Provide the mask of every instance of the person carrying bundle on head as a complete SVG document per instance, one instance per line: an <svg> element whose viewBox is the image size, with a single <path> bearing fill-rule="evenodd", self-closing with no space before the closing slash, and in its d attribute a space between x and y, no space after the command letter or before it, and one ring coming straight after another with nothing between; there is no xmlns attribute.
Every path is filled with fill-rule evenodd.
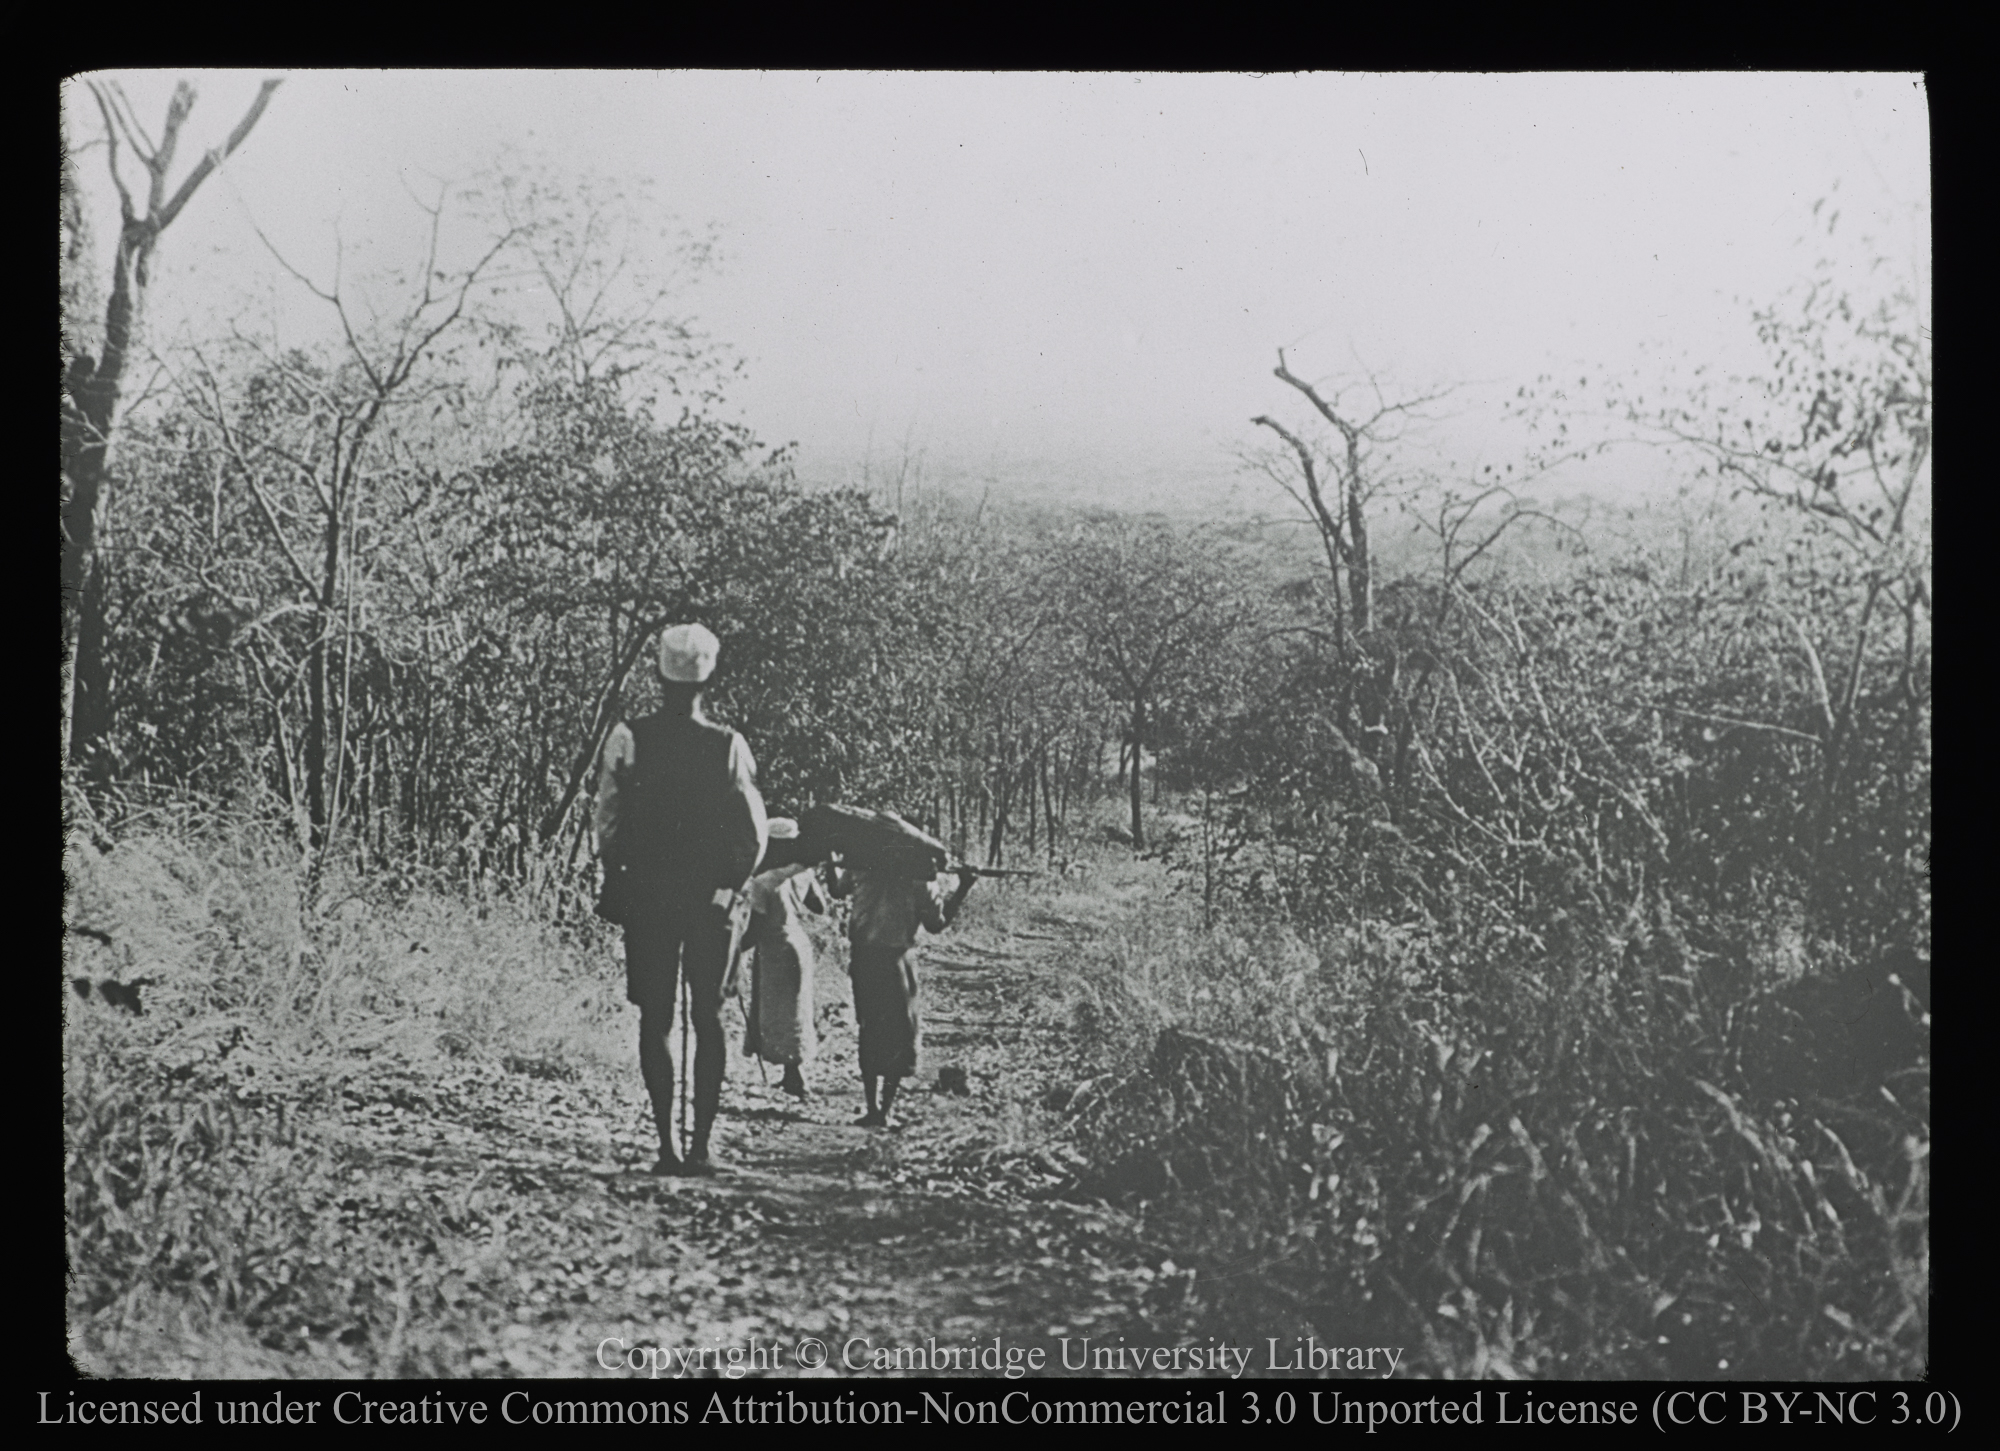
<svg viewBox="0 0 2000 1451"><path fill-rule="evenodd" d="M919 928L941 934L956 918L977 877L969 867L956 872L957 886L941 898L934 885L945 860L941 845L928 841L892 813L879 814L921 840L911 846L892 842L870 849L843 851L843 862L833 869L831 891L837 897L852 897L849 974L859 1035L859 1069L864 1083L865 1113L857 1122L864 1127L888 1127L902 1079L915 1073L921 1048L921 1003L916 948Z"/></svg>
<svg viewBox="0 0 2000 1451"><path fill-rule="evenodd" d="M722 981L731 958L735 899L765 852L766 811L754 780L754 762L743 736L704 717L699 698L717 662L719 641L699 624L672 626L662 633L658 663L664 704L658 713L615 726L603 748L594 822L606 875L599 914L624 927L628 1000L640 1008L640 1063L661 1144L655 1174L713 1174L709 1140L726 1070L727 1047L719 1015ZM676 1074L670 1044L683 970L695 1040L692 1132L684 1159L675 1152L672 1130Z"/></svg>
<svg viewBox="0 0 2000 1451"><path fill-rule="evenodd" d="M769 820L769 840L762 868L749 884L751 917L743 939L749 963L750 998L746 1007L745 1053L783 1067L782 1090L803 1101L809 1095L802 1069L816 1054L814 951L801 919L803 911L825 912L809 862L798 857L798 824L784 817Z"/></svg>

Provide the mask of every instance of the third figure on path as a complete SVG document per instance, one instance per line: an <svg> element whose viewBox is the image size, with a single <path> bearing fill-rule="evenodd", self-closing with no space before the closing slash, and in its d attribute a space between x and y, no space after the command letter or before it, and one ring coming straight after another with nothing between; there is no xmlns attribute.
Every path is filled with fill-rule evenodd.
<svg viewBox="0 0 2000 1451"><path fill-rule="evenodd" d="M809 1094L802 1069L816 1054L814 950L801 918L804 911L825 912L809 864L785 860L797 845L798 825L785 817L770 821L766 868L750 880L751 917L743 940L750 967L744 1051L783 1068L782 1090L802 1100Z"/></svg>
<svg viewBox="0 0 2000 1451"><path fill-rule="evenodd" d="M832 890L835 897L854 897L850 926L850 976L859 1037L859 1066L864 1084L866 1112L858 1122L867 1127L887 1127L902 1079L916 1072L921 1043L920 989L915 948L919 927L940 934L955 919L976 878L970 871L959 872L957 888L940 901L931 878L892 865L858 865L833 870Z"/></svg>

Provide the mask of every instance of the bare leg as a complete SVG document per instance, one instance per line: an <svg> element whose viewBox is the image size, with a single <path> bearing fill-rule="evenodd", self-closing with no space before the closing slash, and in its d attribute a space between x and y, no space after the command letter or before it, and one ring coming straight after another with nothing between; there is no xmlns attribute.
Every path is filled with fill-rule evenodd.
<svg viewBox="0 0 2000 1451"><path fill-rule="evenodd" d="M720 1015L720 987L728 940L727 925L705 920L697 930L691 930L683 959L689 981L695 1046L693 1070L694 1126L685 1161L686 1173L704 1175L715 1172L708 1147L727 1067L728 1049Z"/></svg>
<svg viewBox="0 0 2000 1451"><path fill-rule="evenodd" d="M674 1149L671 1129L675 1091L675 1068L670 1047L670 1039L673 1017L671 1009L661 1012L642 1009L640 1025L640 1061L643 1078L651 1100L660 1146L660 1156L654 1168L655 1173L678 1173L682 1163Z"/></svg>
<svg viewBox="0 0 2000 1451"><path fill-rule="evenodd" d="M727 1050L717 1008L714 1004L705 1013L698 1007L695 1014L694 1101L695 1122L686 1162L691 1172L704 1168L710 1164L709 1143L712 1126L718 1111L721 1088L726 1068Z"/></svg>

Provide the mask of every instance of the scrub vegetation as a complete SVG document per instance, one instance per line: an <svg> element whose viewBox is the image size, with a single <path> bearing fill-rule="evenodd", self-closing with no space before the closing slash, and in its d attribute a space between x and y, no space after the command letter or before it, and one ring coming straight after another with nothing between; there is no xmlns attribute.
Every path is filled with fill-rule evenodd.
<svg viewBox="0 0 2000 1451"><path fill-rule="evenodd" d="M966 500L926 488L915 460L862 488L819 488L727 410L728 357L673 312L673 281L620 265L622 237L659 234L642 195L517 172L436 196L432 254L359 307L337 278L309 278L339 341L282 347L244 320L160 350L114 416L88 388L109 335L129 351L143 286L107 318L67 247L65 437L96 472L65 630L75 678L65 744L64 1126L72 1347L88 1367L162 1373L583 1374L605 1325L718 1343L873 1325L878 1335L1202 1335L1404 1347L1398 1374L1524 1377L1914 1377L1929 1354L1930 336L1918 299L1820 271L1746 318L1767 364L1737 378L1536 380L1495 428L1534 439L1514 466L1454 480L1420 463L1425 397L1278 371L1245 455L1310 532ZM899 808L978 863L1039 868L1035 883L976 892L965 924L935 946L934 1056L970 1068L973 1093L927 1097L901 1139L862 1136L734 1076L722 1116L740 1174L711 1187L644 1183L645 1127L587 825L594 758L614 722L648 707L645 657L660 625L700 619L726 641L711 706L751 741L774 813L832 800ZM1681 491L1619 513L1549 500L1554 477L1615 485L1622 447L1666 449ZM825 924L823 1094L847 1092L839 932Z"/></svg>

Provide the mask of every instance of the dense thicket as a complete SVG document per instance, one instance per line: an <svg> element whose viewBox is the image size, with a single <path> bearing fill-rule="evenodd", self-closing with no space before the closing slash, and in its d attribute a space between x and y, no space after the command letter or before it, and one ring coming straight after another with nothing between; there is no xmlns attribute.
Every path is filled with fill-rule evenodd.
<svg viewBox="0 0 2000 1451"><path fill-rule="evenodd" d="M1083 1115L1098 1192L1147 1201L1218 1262L1217 1307L1243 1335L1285 1319L1338 1343L1419 1343L1433 1373L1698 1376L1917 1375L1928 1362L1930 807L1929 359L1916 299L1903 294L1865 308L1822 278L1754 318L1769 356L1762 372L1690 388L1662 410L1620 397L1619 417L1680 451L1691 487L1733 491L1742 506L1551 570L1452 568L1452 505L1431 568L1381 584L1366 633L1324 619L1263 658L1257 688L1183 763L1202 815L1175 855L1206 901L1251 901L1211 946L1148 976L1170 993L1102 983L1139 1023L1176 1025L1142 1051L1141 1069ZM1359 546L1329 540L1326 598Z"/></svg>
<svg viewBox="0 0 2000 1451"><path fill-rule="evenodd" d="M94 609L71 751L80 779L106 811L149 791L199 792L278 812L308 862L495 871L522 883L573 885L589 873L586 822L596 751L617 718L648 707L651 643L664 623L701 619L728 641L711 706L753 740L766 793L784 810L829 798L881 800L927 818L975 855L1050 849L1118 720L1085 660L1075 600L1087 538L1130 534L1114 521L1008 520L913 496L898 518L860 491L803 486L786 458L725 411L721 357L663 312L666 291L634 286L613 255L633 220L601 186L501 180L487 201L439 199L422 280L401 284L402 310L356 309L337 286L297 277L337 327L325 343L286 349L237 326L161 353L162 388L122 418L97 540ZM1174 530L1142 529L1160 559L1191 548Z"/></svg>

